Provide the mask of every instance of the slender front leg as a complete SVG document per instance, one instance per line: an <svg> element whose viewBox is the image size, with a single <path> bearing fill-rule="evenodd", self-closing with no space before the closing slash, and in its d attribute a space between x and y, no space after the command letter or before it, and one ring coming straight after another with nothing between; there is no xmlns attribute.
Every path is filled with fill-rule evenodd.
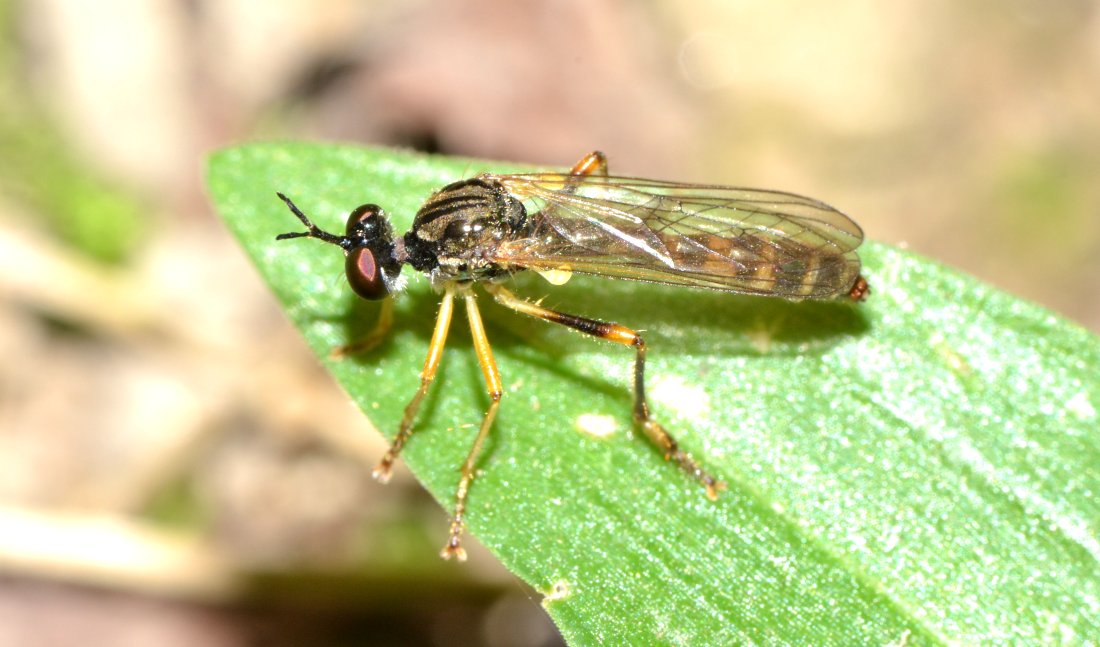
<svg viewBox="0 0 1100 647"><path fill-rule="evenodd" d="M393 442L372 474L376 480L383 483L387 482L391 475L393 464L412 433L413 425L418 408L436 374L445 344L453 312L453 288L448 287L443 297L437 316L436 324L430 343L428 353L421 376L421 383L416 393L405 409L399 430Z"/></svg>
<svg viewBox="0 0 1100 647"><path fill-rule="evenodd" d="M647 436L663 453L666 459L676 462L680 468L705 487L709 499L715 500L719 491L725 489L725 484L709 474L688 454L680 449L678 443L651 415L645 394L644 375L646 344L638 333L621 325L571 315L552 310L519 298L499 285L488 285L487 288L499 303L521 313L572 328L589 335L633 347L636 351L634 370L634 420Z"/></svg>
<svg viewBox="0 0 1100 647"><path fill-rule="evenodd" d="M382 341L392 327L394 319L394 306L392 296L386 298L382 301L378 319L373 329L364 337L353 343L336 347L331 351L330 356L335 359L370 350Z"/></svg>
<svg viewBox="0 0 1100 647"><path fill-rule="evenodd" d="M467 312L476 355L486 383L490 403L478 433L461 468L461 477L456 491L454 513L450 529L450 536L440 555L445 559L454 557L460 561L466 560L466 553L460 544L460 538L464 531L467 497L470 486L476 474L476 462L496 414L503 391L501 376L492 354L491 349L473 293L468 293L465 297Z"/></svg>

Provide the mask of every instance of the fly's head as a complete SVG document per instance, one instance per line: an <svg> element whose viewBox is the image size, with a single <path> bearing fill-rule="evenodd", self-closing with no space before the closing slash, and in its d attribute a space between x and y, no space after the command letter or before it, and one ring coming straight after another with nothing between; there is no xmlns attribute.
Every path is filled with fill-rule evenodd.
<svg viewBox="0 0 1100 647"><path fill-rule="evenodd" d="M286 233L276 236L277 240L310 237L341 247L346 254L345 273L350 286L357 295L368 300L381 300L398 290L401 265L396 256L393 229L382 209L374 204L360 205L349 214L344 235L332 234L319 228L286 196L279 192L278 197L283 200L294 215L307 227L307 231Z"/></svg>

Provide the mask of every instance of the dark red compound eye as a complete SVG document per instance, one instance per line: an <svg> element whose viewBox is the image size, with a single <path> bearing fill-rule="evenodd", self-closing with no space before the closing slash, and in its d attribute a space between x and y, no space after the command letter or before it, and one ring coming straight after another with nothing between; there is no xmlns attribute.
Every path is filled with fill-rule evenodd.
<svg viewBox="0 0 1100 647"><path fill-rule="evenodd" d="M346 276L349 283L354 292L361 297L368 300L381 300L389 294L382 271L372 250L365 247L353 248L347 255L345 266Z"/></svg>
<svg viewBox="0 0 1100 647"><path fill-rule="evenodd" d="M377 205L371 204L364 204L351 211L348 217L346 225L346 234L350 236L355 235L358 227L361 223L377 216L381 210Z"/></svg>

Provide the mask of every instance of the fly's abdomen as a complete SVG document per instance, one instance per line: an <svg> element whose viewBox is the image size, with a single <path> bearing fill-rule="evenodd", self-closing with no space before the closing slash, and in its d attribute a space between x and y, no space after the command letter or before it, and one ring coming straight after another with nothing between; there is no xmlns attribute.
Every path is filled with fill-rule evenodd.
<svg viewBox="0 0 1100 647"><path fill-rule="evenodd" d="M708 277L708 281L720 284L709 287L724 287L733 291L792 299L828 299L848 295L860 273L860 261L855 252L842 253L803 244L795 240L747 235L731 237L697 235L662 238L677 271Z"/></svg>
<svg viewBox="0 0 1100 647"><path fill-rule="evenodd" d="M837 297L847 297L859 274L860 262L854 253L839 255L816 252L777 266L774 276L773 293L777 296L796 299L827 299Z"/></svg>

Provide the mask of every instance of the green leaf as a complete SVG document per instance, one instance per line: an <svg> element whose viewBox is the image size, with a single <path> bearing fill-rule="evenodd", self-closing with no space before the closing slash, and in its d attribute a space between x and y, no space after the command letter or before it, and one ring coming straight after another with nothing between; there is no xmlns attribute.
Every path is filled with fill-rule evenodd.
<svg viewBox="0 0 1100 647"><path fill-rule="evenodd" d="M868 242L861 252L874 293L864 305L788 302L581 277L555 288L536 276L517 276L515 291L568 312L611 320L644 330L649 345L648 380L654 412L690 452L730 485L715 503L630 428L632 351L517 315L484 298L482 309L507 391L470 496L469 527L511 570L548 596L544 604L571 644L702 644L779 643L824 645L1082 643L1100 637L1100 340L1046 311L906 252ZM402 232L431 190L480 171L512 171L515 166L322 144L263 144L225 150L211 160L209 183L218 208L320 358L379 428L391 436L417 384L439 300L421 276L397 299L396 326L387 342L363 356L341 361L327 359L330 348L359 338L372 327L377 306L356 300L341 280L343 258L337 250L309 239L275 242L276 234L301 228L273 194L282 190L325 229L340 231L347 211L365 201L382 204ZM441 370L403 458L448 511L461 464L488 402L463 317L457 314Z"/></svg>

